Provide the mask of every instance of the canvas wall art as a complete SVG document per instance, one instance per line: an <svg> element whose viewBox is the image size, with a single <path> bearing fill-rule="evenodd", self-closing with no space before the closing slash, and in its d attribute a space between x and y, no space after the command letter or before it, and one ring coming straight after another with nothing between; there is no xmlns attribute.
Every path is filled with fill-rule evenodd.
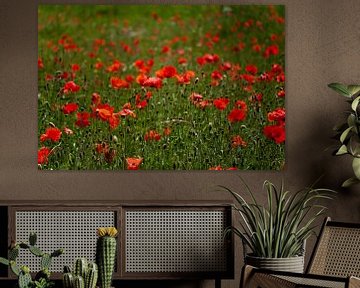
<svg viewBox="0 0 360 288"><path fill-rule="evenodd" d="M285 163L285 6L261 5L73 5L38 5L38 168L42 170L281 170Z"/></svg>

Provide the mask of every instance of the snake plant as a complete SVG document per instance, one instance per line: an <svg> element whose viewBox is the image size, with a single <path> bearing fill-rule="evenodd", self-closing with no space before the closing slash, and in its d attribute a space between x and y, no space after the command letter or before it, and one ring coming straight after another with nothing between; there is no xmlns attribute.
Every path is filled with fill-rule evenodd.
<svg viewBox="0 0 360 288"><path fill-rule="evenodd" d="M326 189L322 189L306 188L294 193L285 190L283 184L278 188L269 181L265 181L264 185L267 195L267 201L266 205L260 204L248 186L244 183L248 195L252 201L246 201L245 198L238 193L224 186L219 186L232 194L236 203L232 206L240 215L239 227L229 227L226 231L226 233L232 232L241 238L244 244L248 246L252 253L252 256L270 258L286 258L296 256L302 254L304 242L314 231L318 217L324 213L326 207L318 204L318 200L331 199L334 191Z"/></svg>

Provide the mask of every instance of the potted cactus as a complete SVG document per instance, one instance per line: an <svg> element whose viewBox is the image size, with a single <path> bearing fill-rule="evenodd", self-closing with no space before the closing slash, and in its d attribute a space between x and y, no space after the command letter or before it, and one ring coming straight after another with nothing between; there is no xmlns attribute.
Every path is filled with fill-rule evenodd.
<svg viewBox="0 0 360 288"><path fill-rule="evenodd" d="M114 227L101 227L97 229L97 237L98 235L96 250L96 261L98 266L99 272L99 288L111 288L112 277L114 270L116 255L116 248L117 244L116 237L118 233L117 229Z"/></svg>
<svg viewBox="0 0 360 288"><path fill-rule="evenodd" d="M57 257L63 254L63 249L58 249L51 253L47 253L43 252L40 248L36 246L37 238L36 233L30 233L29 239L29 243L20 242L18 243L12 243L10 248L8 252L8 259L0 257L0 263L10 266L11 271L18 277L18 288L48 288L53 286L54 284L50 279L50 266L54 257ZM19 255L20 248L27 250L34 255L40 258L40 263L41 269L35 276L34 281L31 276L29 267L25 265L19 266L16 260Z"/></svg>
<svg viewBox="0 0 360 288"><path fill-rule="evenodd" d="M79 258L75 262L73 271L72 273L70 267L66 266L64 267L63 280L63 288L95 288L97 283L98 275L98 268L96 263L91 262L89 263L86 258Z"/></svg>

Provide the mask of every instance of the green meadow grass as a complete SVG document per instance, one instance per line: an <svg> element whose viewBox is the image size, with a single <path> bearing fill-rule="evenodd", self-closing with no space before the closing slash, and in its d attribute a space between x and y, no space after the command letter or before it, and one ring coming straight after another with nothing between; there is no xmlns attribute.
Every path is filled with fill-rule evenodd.
<svg viewBox="0 0 360 288"><path fill-rule="evenodd" d="M53 149L47 163L38 167L45 170L66 169L76 170L90 169L121 170L126 168L126 157L140 157L144 159L139 169L146 170L158 169L167 170L205 170L219 165L224 168L235 167L241 170L280 170L285 162L285 143L277 144L263 135L263 127L271 124L267 118L267 114L277 108L285 106L285 99L276 97L276 93L284 87L284 83L257 81L253 86L254 92L264 94L261 103L252 103L248 98L253 94L243 90L244 80L233 81L226 73L219 86L211 86L211 71L218 70L218 64L197 65L196 58L208 53L220 55L220 62L230 62L241 66L240 74L245 73L245 66L249 64L256 65L260 73L271 70L272 64L280 64L285 68L285 44L284 37L278 42L280 53L267 58L251 49L254 37L264 47L271 45L270 34L283 35L284 25L270 20L269 6L174 6L166 5L154 6L148 5L136 6L122 5L112 6L72 5L40 5L38 11L38 53L45 67L38 72L38 138L49 127L54 126L60 129L67 127L73 131L74 135L67 135L63 132L59 142L39 141L39 148L45 146ZM122 117L120 125L111 130L108 123L95 118L90 119L91 125L84 128L75 126L76 113L65 115L61 108L67 103L73 102L79 105L78 111L91 112L91 95L95 92L100 94L103 102L113 106L118 113L128 101L134 106L136 94L145 94L144 88L135 82L129 88L114 90L109 83L110 76L123 78L130 73L135 79L138 73L133 64L138 59L151 59L155 60L150 76L164 66L173 65L180 73L191 69L197 76L187 85L177 85L175 79L164 79L162 89L145 88L153 94L145 109L135 109L136 118ZM198 93L208 100L224 97L230 98L230 103L225 110L221 111L212 106L201 110L188 101L192 92ZM80 69L72 80L81 87L79 92L67 94L61 93L61 89L68 80L62 79L46 80L46 74L56 76L66 71L71 73L71 64L80 64ZM246 120L230 124L227 117L237 99L247 102L248 110ZM57 45L63 34L70 36L82 51L76 52L66 52L61 47L54 53L48 44ZM161 137L160 141L144 141L144 135L150 130L155 130L162 134L163 128L171 128L171 135ZM116 154L110 162L94 148L100 143L106 143ZM115 46L106 46L98 50L95 58L88 57L95 39L104 39L107 43L114 42ZM220 41L211 48L198 44L207 33L218 34ZM254 24L249 28L240 27L236 32L230 31L237 21L244 22L250 19L263 23L261 29ZM179 41L171 46L171 55L165 55L160 51L172 38L187 36L187 42ZM125 64L119 72L110 73L105 70L116 58ZM231 137L238 134L248 143L246 147L231 147ZM134 39L139 39L138 51L133 54L125 53L119 42L124 42L135 50ZM186 65L178 65L178 49L184 49L184 56L188 61ZM229 49L242 41L246 46L242 51L236 52ZM284 6L275 6L275 11L284 18ZM97 61L104 63L104 69L96 70L94 66ZM154 12L162 19L161 24L154 20ZM227 14L228 9L232 9L232 15ZM149 49L153 50L154 55L149 55Z"/></svg>

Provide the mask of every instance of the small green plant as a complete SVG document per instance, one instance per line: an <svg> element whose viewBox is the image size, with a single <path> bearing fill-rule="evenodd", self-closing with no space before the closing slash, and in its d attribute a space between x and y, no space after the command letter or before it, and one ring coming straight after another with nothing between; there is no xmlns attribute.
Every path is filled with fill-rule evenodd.
<svg viewBox="0 0 360 288"><path fill-rule="evenodd" d="M8 252L8 259L0 257L0 263L9 266L14 274L18 277L18 288L47 288L52 287L54 283L50 279L51 274L49 269L52 261L53 257L57 257L63 254L63 249L58 249L51 253L51 254L43 252L41 249L36 246L37 238L36 233L30 233L29 239L29 243L20 242L18 243L12 243L12 244ZM25 265L19 266L16 262L20 249L24 249L27 250L34 255L40 258L40 263L41 269L35 276L34 281L31 276L29 267Z"/></svg>
<svg viewBox="0 0 360 288"><path fill-rule="evenodd" d="M352 164L353 171L354 173L354 177L352 177L343 182L342 187L348 187L354 184L360 183L360 104L359 106L360 98L360 85L346 85L338 83L332 83L327 86L329 87L341 95L347 98L347 102L351 105L351 109L346 113L348 114L346 122L333 128L338 134L340 142L340 146L334 151L334 155L344 155L348 154L353 157Z"/></svg>
<svg viewBox="0 0 360 288"><path fill-rule="evenodd" d="M64 267L63 280L63 284L64 288L95 288L97 283L98 275L98 268L96 263L89 262L84 258L79 258L75 261L74 265L73 274L71 271L70 267L66 266Z"/></svg>
<svg viewBox="0 0 360 288"><path fill-rule="evenodd" d="M116 254L116 243L117 229L114 227L102 227L97 229L97 234L99 238L97 240L96 255L96 259L99 269L99 288L110 288L111 286L112 276L114 269Z"/></svg>
<svg viewBox="0 0 360 288"><path fill-rule="evenodd" d="M219 186L232 194L237 203L232 206L240 214L240 228L234 227L229 227L226 231L226 233L232 232L243 240L244 245L248 246L252 252L252 256L270 258L286 258L301 255L303 249L304 241L313 233L316 226L314 223L317 218L324 213L326 206L318 205L317 201L321 199L332 199L331 195L334 191L326 189L305 188L293 194L289 191L285 191L283 185L279 189L267 179L264 183L264 188L267 193L267 207L258 203L249 187L244 183L248 194L251 198L252 202L248 202L239 194L224 186Z"/></svg>

